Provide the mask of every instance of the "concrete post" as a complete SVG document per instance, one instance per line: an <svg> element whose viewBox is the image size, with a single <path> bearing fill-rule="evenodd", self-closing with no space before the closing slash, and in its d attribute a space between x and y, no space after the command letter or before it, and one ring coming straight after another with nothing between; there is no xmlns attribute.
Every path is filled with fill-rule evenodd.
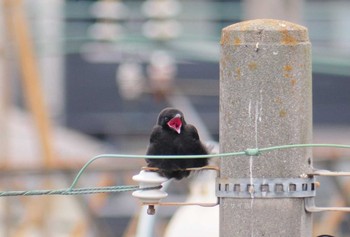
<svg viewBox="0 0 350 237"><path fill-rule="evenodd" d="M276 145L304 143L311 143L312 135L312 92L311 69L311 45L309 41L307 28L285 21L259 19L231 25L223 29L221 41L220 82L220 142L221 152L230 152L244 150L248 148L265 147ZM304 198L274 198L270 199L254 198L254 192L250 198L238 198L222 197L220 205L220 237L282 236L305 237L312 235L312 214L304 212ZM254 179L297 178L302 174L311 172L312 158L312 152L310 148L300 149L279 150L262 154L258 156L238 156L230 158L221 158L221 178L250 178L253 184Z"/></svg>

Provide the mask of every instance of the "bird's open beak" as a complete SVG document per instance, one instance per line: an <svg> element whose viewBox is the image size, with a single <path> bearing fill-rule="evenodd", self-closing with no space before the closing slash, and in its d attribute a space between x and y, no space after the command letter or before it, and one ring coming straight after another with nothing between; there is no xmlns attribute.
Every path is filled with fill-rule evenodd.
<svg viewBox="0 0 350 237"><path fill-rule="evenodd" d="M170 128L174 130L179 134L181 133L181 129L182 125L181 116L180 114L176 114L176 116L170 120L167 124Z"/></svg>

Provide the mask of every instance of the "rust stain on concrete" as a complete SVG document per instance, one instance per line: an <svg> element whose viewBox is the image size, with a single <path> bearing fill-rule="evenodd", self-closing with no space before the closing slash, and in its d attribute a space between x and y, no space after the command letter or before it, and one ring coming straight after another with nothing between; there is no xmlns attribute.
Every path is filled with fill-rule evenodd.
<svg viewBox="0 0 350 237"><path fill-rule="evenodd" d="M296 38L290 35L289 31L287 30L281 30L280 32L282 37L281 42L281 44L286 45L296 45L298 42Z"/></svg>
<svg viewBox="0 0 350 237"><path fill-rule="evenodd" d="M241 80L241 70L242 69L238 68L236 69L235 70L235 79L237 80Z"/></svg>
<svg viewBox="0 0 350 237"><path fill-rule="evenodd" d="M286 64L283 68L284 71L288 71L288 72L292 70L294 68L292 66L287 64L287 66Z"/></svg>
<svg viewBox="0 0 350 237"><path fill-rule="evenodd" d="M234 45L237 46L241 44L242 42L240 38L238 37L234 37L233 42Z"/></svg>
<svg viewBox="0 0 350 237"><path fill-rule="evenodd" d="M297 84L297 80L296 79L292 79L291 82L291 84L293 87Z"/></svg>
<svg viewBox="0 0 350 237"><path fill-rule="evenodd" d="M286 72L282 75L286 78L292 78L292 75L289 73L291 72L293 68L292 66L287 64L288 65L284 65L283 67L283 71Z"/></svg>
<svg viewBox="0 0 350 237"><path fill-rule="evenodd" d="M279 116L282 118L286 117L287 113L288 112L284 109L281 109L279 112Z"/></svg>
<svg viewBox="0 0 350 237"><path fill-rule="evenodd" d="M257 64L254 62L252 62L248 64L248 68L251 70L253 70L257 69Z"/></svg>

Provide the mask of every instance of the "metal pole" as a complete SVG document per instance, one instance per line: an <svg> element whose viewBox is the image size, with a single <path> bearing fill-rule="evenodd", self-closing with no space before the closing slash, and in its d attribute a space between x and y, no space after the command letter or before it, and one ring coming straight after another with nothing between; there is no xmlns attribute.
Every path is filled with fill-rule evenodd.
<svg viewBox="0 0 350 237"><path fill-rule="evenodd" d="M54 164L54 157L52 145L51 125L45 105L38 68L27 20L26 21L23 0L4 0L5 8L5 17L8 28L13 41L16 47L19 61L22 73L22 81L23 89L26 95L26 101L31 112L38 131L38 135L42 148L42 158L44 167L48 168Z"/></svg>
<svg viewBox="0 0 350 237"><path fill-rule="evenodd" d="M221 152L241 151L248 148L265 147L284 144L311 143L312 131L311 46L309 41L307 28L285 21L259 19L234 24L223 29L221 41L220 82L220 144ZM283 236L304 237L312 235L312 215L306 212L304 206L304 198L259 198L255 196L255 191L259 191L257 186L250 190L250 196L241 198L225 197L220 198L220 237L244 236ZM248 179L252 184L265 179L273 180L280 178L288 179L299 178L304 174L312 171L312 152L310 148L279 150L261 154L257 156L239 156L221 159L221 179ZM228 193L233 188L228 185Z"/></svg>

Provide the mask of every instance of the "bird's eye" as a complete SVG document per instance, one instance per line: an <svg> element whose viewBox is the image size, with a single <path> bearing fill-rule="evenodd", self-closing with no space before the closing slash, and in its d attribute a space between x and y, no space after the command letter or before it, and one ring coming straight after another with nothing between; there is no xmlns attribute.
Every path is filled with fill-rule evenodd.
<svg viewBox="0 0 350 237"><path fill-rule="evenodd" d="M165 116L164 119L166 122L169 121L169 117L167 116Z"/></svg>

